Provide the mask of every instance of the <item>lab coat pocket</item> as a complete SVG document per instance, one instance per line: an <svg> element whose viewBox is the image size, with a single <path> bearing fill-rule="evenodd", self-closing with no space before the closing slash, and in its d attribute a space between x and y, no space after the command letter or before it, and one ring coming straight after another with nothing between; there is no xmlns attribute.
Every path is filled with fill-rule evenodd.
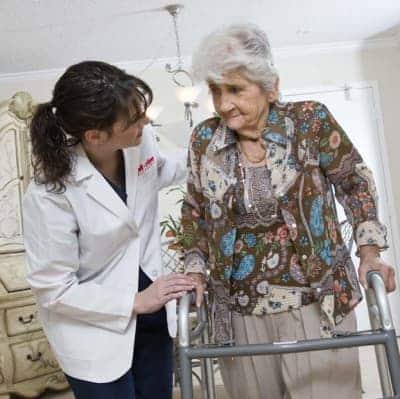
<svg viewBox="0 0 400 399"><path fill-rule="evenodd" d="M76 320L64 315L52 312L50 317L49 324L50 335L49 340L55 352L59 355L75 359L89 359L93 357L93 347L96 346L95 342L99 341L103 338L98 328L86 324L80 321Z"/></svg>

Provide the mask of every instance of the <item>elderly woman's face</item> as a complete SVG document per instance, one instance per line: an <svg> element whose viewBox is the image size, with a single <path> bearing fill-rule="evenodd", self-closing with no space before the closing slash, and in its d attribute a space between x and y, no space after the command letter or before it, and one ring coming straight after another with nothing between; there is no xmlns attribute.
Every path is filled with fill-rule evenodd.
<svg viewBox="0 0 400 399"><path fill-rule="evenodd" d="M239 135L243 135L249 138L258 138L261 133L260 129L264 128L269 109L269 93L264 90L257 84L247 79L237 71L224 75L223 80L218 82L209 82L209 86L216 111L224 121L230 129L235 130Z"/></svg>

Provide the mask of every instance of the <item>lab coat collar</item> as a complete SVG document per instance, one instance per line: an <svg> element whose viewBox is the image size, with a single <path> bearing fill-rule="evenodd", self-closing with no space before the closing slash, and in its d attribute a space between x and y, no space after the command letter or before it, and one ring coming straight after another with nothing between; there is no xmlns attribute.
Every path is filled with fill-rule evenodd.
<svg viewBox="0 0 400 399"><path fill-rule="evenodd" d="M79 144L76 148L76 156L74 168L72 175L74 180L78 183L87 179L86 188L87 194L111 212L122 219L126 223L136 232L139 231L134 219L134 214L137 180L137 167L139 163L140 153L140 148L137 147L123 150L125 169L126 188L127 194L127 204L125 204L111 186L89 160L82 146Z"/></svg>
<svg viewBox="0 0 400 399"><path fill-rule="evenodd" d="M88 158L86 152L81 144L77 144L75 148L75 156L73 169L72 174L73 179L77 182L81 181L88 177L92 176L96 170L93 165Z"/></svg>

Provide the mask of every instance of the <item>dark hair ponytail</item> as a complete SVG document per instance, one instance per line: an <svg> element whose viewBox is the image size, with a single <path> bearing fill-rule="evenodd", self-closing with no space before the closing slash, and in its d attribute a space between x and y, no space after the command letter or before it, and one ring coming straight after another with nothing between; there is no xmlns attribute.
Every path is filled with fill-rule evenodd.
<svg viewBox="0 0 400 399"><path fill-rule="evenodd" d="M56 119L56 108L49 102L38 105L31 123L30 131L32 147L34 179L38 184L50 184L49 189L53 191L62 191L65 187L63 183L60 179L70 174L72 167L72 160L69 146L79 143L79 139L72 137L68 139L62 127Z"/></svg>
<svg viewBox="0 0 400 399"><path fill-rule="evenodd" d="M56 83L53 93L53 101L37 105L30 128L35 183L46 184L50 191L61 192L65 190L65 183L72 171L74 159L71 147L79 143L82 139L85 131L92 129L97 129L111 132L114 123L121 117L125 119L128 124L133 123L141 118L152 101L153 96L150 88L146 83L114 66L109 64L97 61L86 61L69 67Z"/></svg>

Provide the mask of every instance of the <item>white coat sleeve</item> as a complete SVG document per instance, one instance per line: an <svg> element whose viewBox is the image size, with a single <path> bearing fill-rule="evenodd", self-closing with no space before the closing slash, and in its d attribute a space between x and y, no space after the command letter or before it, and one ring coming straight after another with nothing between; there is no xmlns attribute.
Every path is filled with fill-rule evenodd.
<svg viewBox="0 0 400 399"><path fill-rule="evenodd" d="M187 173L187 150L182 148L178 148L175 150L164 153L160 150L156 138L155 130L148 125L146 128L152 130L153 142L155 149L158 173L158 188L159 190L172 185L183 183L185 181Z"/></svg>
<svg viewBox="0 0 400 399"><path fill-rule="evenodd" d="M78 274L80 265L79 254L79 226L72 208L65 195L46 192L37 188L28 191L24 199L23 207L24 223L24 242L27 260L27 279L37 299L38 305L52 312L56 312L70 318L75 319L107 329L118 332L123 333L132 317L134 297L134 293L129 290L114 289L100 285L91 281L79 281Z"/></svg>

